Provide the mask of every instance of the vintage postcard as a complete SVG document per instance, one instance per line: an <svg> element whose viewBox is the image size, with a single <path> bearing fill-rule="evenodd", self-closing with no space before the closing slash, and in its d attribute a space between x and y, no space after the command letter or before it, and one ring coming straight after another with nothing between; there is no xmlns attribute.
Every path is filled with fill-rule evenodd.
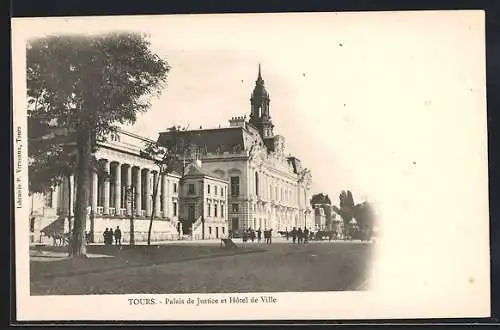
<svg viewBox="0 0 500 330"><path fill-rule="evenodd" d="M18 320L286 320L483 317L490 316L488 180L485 69L485 17L483 11L421 11L417 12L378 12L29 18L12 20L14 181L16 261L16 307Z"/></svg>

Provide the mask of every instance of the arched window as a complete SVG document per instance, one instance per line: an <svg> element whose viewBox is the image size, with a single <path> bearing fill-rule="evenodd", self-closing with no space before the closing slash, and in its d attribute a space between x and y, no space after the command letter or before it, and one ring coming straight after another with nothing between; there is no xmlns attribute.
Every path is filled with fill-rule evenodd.
<svg viewBox="0 0 500 330"><path fill-rule="evenodd" d="M255 172L255 191L257 196L259 196L259 181L258 172Z"/></svg>

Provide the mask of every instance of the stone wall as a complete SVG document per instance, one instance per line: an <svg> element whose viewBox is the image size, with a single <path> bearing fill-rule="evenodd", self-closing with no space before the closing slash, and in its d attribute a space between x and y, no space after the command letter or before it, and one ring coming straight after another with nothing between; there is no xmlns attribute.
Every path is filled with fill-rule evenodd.
<svg viewBox="0 0 500 330"><path fill-rule="evenodd" d="M118 225L122 233L122 243L128 243L130 238L130 219L108 218L96 218L94 225L94 242L99 243L103 243L103 233L106 228L112 228L114 231ZM153 220L151 241L177 240L179 236L176 229L176 223L171 221L159 220ZM148 219L134 219L134 228L135 242L142 242L147 241L147 237L150 220ZM87 221L87 231L90 231L90 221Z"/></svg>

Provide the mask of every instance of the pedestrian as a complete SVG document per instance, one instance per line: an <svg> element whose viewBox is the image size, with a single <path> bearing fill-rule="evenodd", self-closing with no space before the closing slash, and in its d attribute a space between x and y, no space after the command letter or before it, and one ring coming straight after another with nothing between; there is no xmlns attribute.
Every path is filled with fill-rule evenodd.
<svg viewBox="0 0 500 330"><path fill-rule="evenodd" d="M272 228L268 230L268 241L270 245L272 242L272 231L273 229Z"/></svg>
<svg viewBox="0 0 500 330"><path fill-rule="evenodd" d="M297 232L297 243L300 245L301 244L303 239L303 235L302 228L299 227L298 231Z"/></svg>
<svg viewBox="0 0 500 330"><path fill-rule="evenodd" d="M304 239L303 244L307 243L309 238L309 231L305 226L304 229Z"/></svg>
<svg viewBox="0 0 500 330"><path fill-rule="evenodd" d="M293 245L294 244L295 244L297 237L297 232L296 227L293 227L291 234L292 238Z"/></svg>
<svg viewBox="0 0 500 330"><path fill-rule="evenodd" d="M257 232L257 239L260 244L261 240L262 233L260 226Z"/></svg>
<svg viewBox="0 0 500 330"><path fill-rule="evenodd" d="M103 240L105 245L107 246L109 243L109 228L106 228L104 232L103 233Z"/></svg>
<svg viewBox="0 0 500 330"><path fill-rule="evenodd" d="M115 244L121 246L121 231L119 227L120 226L117 226L114 232Z"/></svg>
<svg viewBox="0 0 500 330"><path fill-rule="evenodd" d="M286 237L287 242L289 239L290 234L287 228L286 229L285 235Z"/></svg>

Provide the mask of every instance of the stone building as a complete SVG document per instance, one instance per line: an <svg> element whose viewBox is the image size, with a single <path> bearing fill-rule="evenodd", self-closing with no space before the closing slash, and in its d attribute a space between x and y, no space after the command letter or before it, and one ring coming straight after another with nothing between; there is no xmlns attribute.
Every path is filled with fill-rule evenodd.
<svg viewBox="0 0 500 330"><path fill-rule="evenodd" d="M106 172L101 175L95 172L91 173L87 226L87 232L92 234L90 240L96 242L102 242L104 229L120 227L124 242L128 242L129 238L130 218L133 210L135 241L141 241L146 240L151 212L154 216L152 240L176 239L179 235L178 215L179 211L179 183L181 175L175 172L158 177L158 169L152 160L146 159L140 153L146 144L154 141L145 138L125 131L119 131L105 143L101 143L95 156ZM72 175L59 185L54 187L44 194L31 194L32 207L31 211L30 228L34 241L40 241L42 229L69 232L68 213L72 219L76 195L76 178ZM159 186L154 210L153 207L153 182L158 182Z"/></svg>
<svg viewBox="0 0 500 330"><path fill-rule="evenodd" d="M274 125L271 119L270 108L270 97L265 87L259 65L258 77L250 99L251 110L249 121L246 116L230 118L228 127L213 129L200 129L181 132L181 139L187 144L196 146L204 171L227 181L229 185L228 205L229 229L235 233L250 228L273 229L274 233L295 227L314 227L314 221L310 204L312 175L302 164L298 158L287 153L284 137L274 133ZM165 145L174 139L172 132L167 131L160 133L158 143ZM192 154L185 154L186 161L192 160Z"/></svg>
<svg viewBox="0 0 500 330"><path fill-rule="evenodd" d="M325 230L326 228L326 219L325 212L324 208L318 205L315 205L314 207L315 221L315 229L318 230Z"/></svg>
<svg viewBox="0 0 500 330"><path fill-rule="evenodd" d="M227 181L224 180L204 171L200 159L190 164L186 167L182 180L181 193L181 202L180 217L183 224L183 229L185 233L191 233L194 239L216 239L226 237L228 233L227 212L227 194L228 186Z"/></svg>
<svg viewBox="0 0 500 330"><path fill-rule="evenodd" d="M273 229L274 234L295 227L314 227L314 220L310 203L311 175L298 158L287 153L284 137L274 133L274 127L270 113L270 97L265 87L259 66L258 78L250 99L251 108L250 117L234 117L229 120L229 127L184 131L177 133L184 142L195 147L195 151L181 156L184 166L169 174L158 177L158 170L152 160L144 158L140 153L146 144L154 141L122 130L100 145L95 155L108 175L91 174L87 226L91 241L102 242L104 229L120 226L124 243L129 241L130 216L134 215L135 241L146 241L150 215L154 215L152 241L178 239L185 233L196 239L226 237L231 229L235 233L250 228ZM73 216L77 177L71 176L45 194L31 194L32 208L30 222L31 241L40 241L42 230L69 231L67 216ZM158 143L165 144L174 138L174 133L168 131L159 133ZM159 189L153 210L153 182L159 182Z"/></svg>

